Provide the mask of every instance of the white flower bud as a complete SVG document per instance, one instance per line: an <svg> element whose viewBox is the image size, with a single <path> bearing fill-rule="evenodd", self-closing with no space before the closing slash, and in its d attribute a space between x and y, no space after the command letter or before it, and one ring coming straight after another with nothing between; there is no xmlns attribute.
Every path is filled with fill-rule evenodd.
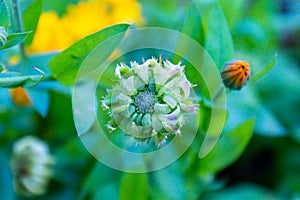
<svg viewBox="0 0 300 200"><path fill-rule="evenodd" d="M190 96L192 84L187 79L184 73L184 66L174 64L169 61L157 61L157 59L154 58L146 60L141 65L134 61L130 63L131 67L127 67L124 63L116 66L115 75L120 79L115 87L108 91L108 95L101 100L103 109L108 108L117 127L121 128L127 135L132 135L139 141L153 139L157 146L164 146L167 140L170 136L181 135L181 128L186 122L185 115L192 113L196 113L198 109L198 105L192 102L195 100ZM106 126L110 131L116 129L109 124ZM125 71L128 73L123 73Z"/></svg>
<svg viewBox="0 0 300 200"><path fill-rule="evenodd" d="M45 143L38 139L32 136L26 136L15 143L13 147L12 157L10 162L13 175L14 179L14 187L16 191L20 194L27 196L35 196L45 194L50 177L51 179L54 161L53 157L50 155L48 147Z"/></svg>

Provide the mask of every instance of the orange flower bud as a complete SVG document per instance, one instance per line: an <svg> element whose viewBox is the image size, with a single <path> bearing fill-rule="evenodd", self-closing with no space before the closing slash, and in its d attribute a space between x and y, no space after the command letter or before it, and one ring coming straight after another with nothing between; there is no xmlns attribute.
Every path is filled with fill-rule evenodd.
<svg viewBox="0 0 300 200"><path fill-rule="evenodd" d="M15 105L23 107L31 105L31 101L25 89L21 87L16 87L18 88L14 88L10 90L10 92L11 98Z"/></svg>
<svg viewBox="0 0 300 200"><path fill-rule="evenodd" d="M224 83L227 88L234 90L239 90L246 84L250 77L250 65L247 61L235 60L233 61L231 61L225 64L222 70L221 75Z"/></svg>

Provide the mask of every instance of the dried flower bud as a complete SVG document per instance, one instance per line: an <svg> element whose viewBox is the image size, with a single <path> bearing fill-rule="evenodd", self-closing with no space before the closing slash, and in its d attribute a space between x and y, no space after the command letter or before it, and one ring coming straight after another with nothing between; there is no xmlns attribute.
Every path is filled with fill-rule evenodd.
<svg viewBox="0 0 300 200"><path fill-rule="evenodd" d="M250 65L247 61L235 60L225 64L222 70L221 74L224 84L230 89L235 90L239 90L246 84L250 77Z"/></svg>
<svg viewBox="0 0 300 200"><path fill-rule="evenodd" d="M49 180L52 175L52 169L54 162L54 158L50 155L48 147L45 143L38 139L32 136L26 136L15 143L13 147L12 157L10 162L13 175L14 179L14 187L16 191L20 194L28 196L34 196L44 194L46 191Z"/></svg>
<svg viewBox="0 0 300 200"><path fill-rule="evenodd" d="M25 89L21 87L16 87L18 88L14 88L10 90L10 92L11 98L13 102L16 106L25 107L31 105L31 101Z"/></svg>
<svg viewBox="0 0 300 200"><path fill-rule="evenodd" d="M118 84L113 88L107 91L108 95L101 101L103 109L108 109L112 119L106 126L110 131L114 131L118 127L122 129L127 134L134 136L136 140L141 141L153 139L157 146L164 146L168 137L174 135L181 135L180 129L185 124L186 114L191 113L196 113L198 109L198 105L194 103L190 95L192 85L187 79L184 73L184 67L179 64L175 65L169 61L159 62L154 58L146 60L142 65L135 62L131 62L129 67L123 63L116 67L115 74L119 79Z"/></svg>

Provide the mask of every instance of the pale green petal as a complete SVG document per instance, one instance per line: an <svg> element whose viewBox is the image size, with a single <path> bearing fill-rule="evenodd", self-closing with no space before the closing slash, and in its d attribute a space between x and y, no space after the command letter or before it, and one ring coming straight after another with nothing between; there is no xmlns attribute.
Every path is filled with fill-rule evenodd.
<svg viewBox="0 0 300 200"><path fill-rule="evenodd" d="M137 90L141 90L145 89L145 82L139 77L135 77L135 88L139 89Z"/></svg>
<svg viewBox="0 0 300 200"><path fill-rule="evenodd" d="M166 104L163 104L157 103L154 105L154 109L155 113L160 114L167 114L171 111L170 107Z"/></svg>
<svg viewBox="0 0 300 200"><path fill-rule="evenodd" d="M136 88L135 87L135 80L134 76L130 76L129 78L125 79L121 79L120 83L121 89L121 91L125 94L130 96L136 94L137 92Z"/></svg>
<svg viewBox="0 0 300 200"><path fill-rule="evenodd" d="M173 76L179 72L180 72L180 68L176 66L177 67L171 68L164 68L160 65L158 64L153 68L153 72L155 81L155 83L159 85L163 85Z"/></svg>
<svg viewBox="0 0 300 200"><path fill-rule="evenodd" d="M171 96L169 95L167 95L163 97L163 101L165 102L173 109L176 107L177 103L176 99L175 99Z"/></svg>
<svg viewBox="0 0 300 200"><path fill-rule="evenodd" d="M114 106L128 105L132 103L133 101L130 97L122 93L119 93L114 99L113 103L112 104L112 108L116 107Z"/></svg>
<svg viewBox="0 0 300 200"><path fill-rule="evenodd" d="M157 131L158 133L163 127L162 123L161 121L159 116L160 115L154 114L152 116L152 125L153 129Z"/></svg>
<svg viewBox="0 0 300 200"><path fill-rule="evenodd" d="M141 65L134 65L132 66L136 74L142 79L145 84L148 84L149 80L149 75L148 70L149 66L148 68L149 64L147 63L145 63Z"/></svg>

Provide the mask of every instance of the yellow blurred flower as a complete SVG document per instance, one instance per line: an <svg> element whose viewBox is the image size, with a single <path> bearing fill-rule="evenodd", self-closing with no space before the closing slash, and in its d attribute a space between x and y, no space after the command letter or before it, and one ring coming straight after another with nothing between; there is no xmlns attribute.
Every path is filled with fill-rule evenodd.
<svg viewBox="0 0 300 200"><path fill-rule="evenodd" d="M20 56L18 55L14 55L10 57L8 61L9 65L13 66L18 64L20 61Z"/></svg>
<svg viewBox="0 0 300 200"><path fill-rule="evenodd" d="M140 6L136 0L90 0L88 1L80 2L76 5L69 5L65 14L60 19L54 11L45 12L41 15L33 43L27 49L27 53L37 53L58 50L63 50L75 42L87 35L97 31L115 23L126 22L132 22L136 24L141 24L143 20Z"/></svg>
<svg viewBox="0 0 300 200"><path fill-rule="evenodd" d="M21 107L25 107L31 105L31 101L25 89L21 87L16 87L18 88L14 88L10 90L11 100L12 98L13 103L17 106Z"/></svg>

